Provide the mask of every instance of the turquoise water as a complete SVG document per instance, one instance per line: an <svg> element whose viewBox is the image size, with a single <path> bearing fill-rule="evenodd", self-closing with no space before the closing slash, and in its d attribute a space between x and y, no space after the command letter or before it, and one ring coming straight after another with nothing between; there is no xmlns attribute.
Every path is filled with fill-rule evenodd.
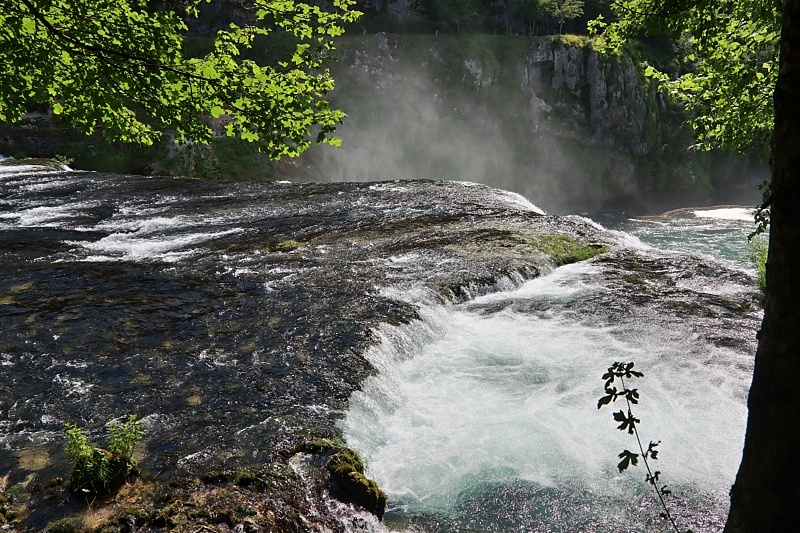
<svg viewBox="0 0 800 533"><path fill-rule="evenodd" d="M611 409L597 410L596 403L602 392L601 374L615 360L634 360L646 375L638 384L643 399L635 410L644 439L662 440L657 467L676 496L669 503L681 526L699 532L721 530L727 511L727 494L739 464L746 418L746 398L752 367L753 341L759 318L758 312L726 324L706 316L721 301L751 298L753 288L750 276L729 271L711 257L717 257L735 269L749 269L747 237L751 227L743 210L686 212L658 219L618 219L616 229L630 232L619 237L627 248L618 261L650 265L651 273L632 276L611 259L566 266L511 291L487 295L458 306L421 305L421 321L405 326L386 326L377 332L382 342L368 355L379 372L351 397L350 408L341 424L348 442L367 458L368 472L389 494L388 529L403 531L668 531L640 467L620 475L616 468L618 452L636 447L631 437L616 430ZM666 305L649 293L662 290L679 303ZM696 318L684 315L687 308L703 309Z"/></svg>
<svg viewBox="0 0 800 533"><path fill-rule="evenodd" d="M629 217L617 214L608 214L596 217L597 221L609 228L627 232L637 237L644 243L656 248L709 256L739 268L752 269L751 248L748 243L748 236L755 228L752 207L711 207L709 208L692 208L674 211L655 217Z"/></svg>

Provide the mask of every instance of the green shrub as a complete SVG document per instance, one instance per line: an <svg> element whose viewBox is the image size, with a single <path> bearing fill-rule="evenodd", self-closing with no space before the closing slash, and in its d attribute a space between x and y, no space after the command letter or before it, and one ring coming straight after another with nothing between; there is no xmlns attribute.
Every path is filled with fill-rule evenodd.
<svg viewBox="0 0 800 533"><path fill-rule="evenodd" d="M126 481L135 469L136 463L132 456L135 445L142 437L141 421L134 415L130 415L125 423L113 424L109 430L108 449L102 449L91 444L81 428L73 424L67 424L65 430L67 438L66 453L71 465L69 476L69 484L72 491L77 494L92 498L109 493Z"/></svg>
<svg viewBox="0 0 800 533"><path fill-rule="evenodd" d="M768 257L768 240L762 233L754 236L749 240L750 256L751 261L757 272L757 276L759 287L763 293L766 287L766 265Z"/></svg>

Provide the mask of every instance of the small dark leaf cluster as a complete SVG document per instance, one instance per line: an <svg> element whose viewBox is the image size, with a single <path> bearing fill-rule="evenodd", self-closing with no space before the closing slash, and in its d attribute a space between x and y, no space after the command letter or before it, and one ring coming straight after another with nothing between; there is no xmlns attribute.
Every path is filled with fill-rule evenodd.
<svg viewBox="0 0 800 533"><path fill-rule="evenodd" d="M623 378L643 377L644 373L633 370L634 363L625 363L615 362L601 378L605 380L604 389L607 394L598 400L598 409L605 405L612 403L618 398L623 395L630 404L638 404L639 396L638 389L631 389L625 388ZM624 389L618 390L616 386L612 386L616 378L619 378Z"/></svg>
<svg viewBox="0 0 800 533"><path fill-rule="evenodd" d="M647 470L645 481L652 486L658 497L665 512L662 516L669 520L675 530L679 531L663 499L672 494L665 484L659 488L660 471L652 471L648 463L649 459L655 460L659 457L657 448L661 442L650 441L645 451L638 433L637 426L641 421L632 414L632 405L638 404L640 395L637 389L628 388L625 384L625 379L630 379L642 377L643 373L633 369L634 363L615 362L603 375L605 395L600 398L597 405L598 409L614 402L620 397L625 399L628 408L627 413L622 409L613 414L614 420L620 424L616 428L635 436L641 453L635 453L625 449L617 456L620 460L617 466L620 474L632 466L638 466L641 457ZM622 389L617 388L614 384L617 379Z"/></svg>

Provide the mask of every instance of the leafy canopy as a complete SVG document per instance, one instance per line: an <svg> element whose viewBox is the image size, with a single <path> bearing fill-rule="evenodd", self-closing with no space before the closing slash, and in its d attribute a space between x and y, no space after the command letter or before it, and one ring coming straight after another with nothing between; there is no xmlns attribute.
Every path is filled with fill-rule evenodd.
<svg viewBox="0 0 800 533"><path fill-rule="evenodd" d="M0 0L0 121L17 122L32 103L50 103L53 112L89 135L100 130L108 139L152 144L167 130L173 130L180 141L208 143L212 136L211 120L216 118L224 127L225 135L256 143L259 149L272 157L295 156L310 146L314 132L317 142L338 143L331 135L344 113L331 109L324 96L335 86L328 70L321 68L334 49L333 40L344 32L342 25L355 20L361 14L351 9L354 0L334 0L331 12L291 0L255 0L247 4L245 24L233 25L216 33L211 51L199 58L185 52L187 26L183 18L197 17L204 0L183 0L175 3L175 9L150 9L146 0ZM293 55L265 66L242 56L254 43L255 39L279 32L290 34L296 43Z"/></svg>
<svg viewBox="0 0 800 533"><path fill-rule="evenodd" d="M628 37L639 34L643 29L649 33L668 33L676 38L685 52L688 68L671 72L661 72L651 66L646 68L646 74L657 80L665 91L684 104L691 114L698 147L705 149L718 147L742 152L751 150L764 154L769 150L774 118L772 96L776 82L780 33L780 0L612 0L611 7L618 20L608 25L600 20L589 24L596 31L604 30L605 44L616 51Z"/></svg>

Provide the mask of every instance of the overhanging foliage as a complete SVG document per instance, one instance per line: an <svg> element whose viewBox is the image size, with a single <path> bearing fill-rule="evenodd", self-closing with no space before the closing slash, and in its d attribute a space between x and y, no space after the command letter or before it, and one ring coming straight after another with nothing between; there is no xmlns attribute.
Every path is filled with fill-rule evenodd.
<svg viewBox="0 0 800 533"><path fill-rule="evenodd" d="M211 51L201 57L191 57L183 51L187 26L183 18L197 17L202 4L210 0L186 0L174 9L149 9L147 0L100 0L92 3L79 0L0 0L0 121L17 122L32 104L50 104L54 113L88 134L100 131L109 139L151 144L167 130L176 132L178 140L205 143L212 138L211 119L217 119L227 135L258 144L259 149L273 157L298 155L314 141L337 143L331 135L344 114L330 108L325 96L335 83L323 65L334 49L333 39L343 33L342 24L353 21L361 14L351 9L353 0L334 0L332 12L290 0L255 0L246 12L247 22L217 32ZM295 53L271 66L243 58L242 52L252 47L256 38L284 31L296 39Z"/></svg>

